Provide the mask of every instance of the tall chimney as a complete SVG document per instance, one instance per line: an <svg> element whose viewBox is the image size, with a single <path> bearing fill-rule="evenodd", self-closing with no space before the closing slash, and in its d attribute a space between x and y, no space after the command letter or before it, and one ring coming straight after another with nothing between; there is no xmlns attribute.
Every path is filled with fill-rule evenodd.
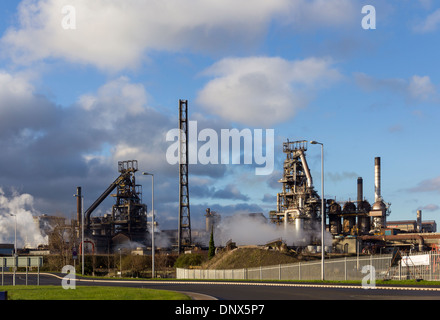
<svg viewBox="0 0 440 320"><path fill-rule="evenodd" d="M357 194L358 208L363 198L363 181L362 177L358 177L357 182Z"/></svg>
<svg viewBox="0 0 440 320"><path fill-rule="evenodd" d="M77 187L77 221L77 225L80 226L81 226L81 220L82 210L81 193L81 187Z"/></svg>
<svg viewBox="0 0 440 320"><path fill-rule="evenodd" d="M417 232L422 232L422 212L421 210L417 210Z"/></svg>
<svg viewBox="0 0 440 320"><path fill-rule="evenodd" d="M375 202L383 200L381 198L381 174L380 161L380 157L376 157L375 160Z"/></svg>

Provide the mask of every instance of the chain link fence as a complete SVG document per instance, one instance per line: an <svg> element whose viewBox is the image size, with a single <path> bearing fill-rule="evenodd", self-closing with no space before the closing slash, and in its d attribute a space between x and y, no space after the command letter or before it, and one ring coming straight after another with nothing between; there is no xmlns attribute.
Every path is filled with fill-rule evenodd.
<svg viewBox="0 0 440 320"><path fill-rule="evenodd" d="M325 280L335 281L342 280L362 280L365 276L366 271L362 272L364 270L374 270L376 279L391 279L395 280L412 279L422 279L430 281L440 281L440 254L435 254L431 252L420 253L404 256L395 265L391 266L392 259L393 255L376 255L330 259L326 259L324 267L325 273ZM286 264L253 268L236 269L214 270L190 269L177 268L176 275L178 279L206 279L271 280L321 280L321 261L303 262L292 264Z"/></svg>

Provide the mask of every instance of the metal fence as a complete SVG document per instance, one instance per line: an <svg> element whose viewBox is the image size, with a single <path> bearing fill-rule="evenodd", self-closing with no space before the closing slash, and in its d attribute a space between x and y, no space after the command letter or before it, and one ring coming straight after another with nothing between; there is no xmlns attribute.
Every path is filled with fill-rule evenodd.
<svg viewBox="0 0 440 320"><path fill-rule="evenodd" d="M25 267L26 269L25 280L25 284L28 285L28 271L30 267L37 267L38 272L37 277L37 283L39 286L40 272L40 268L43 264L43 256L13 256L11 257L0 257L1 282L1 286L4 286L4 281L5 271L11 269L13 270L13 278L12 282L15 287L16 281L16 273L17 267Z"/></svg>
<svg viewBox="0 0 440 320"><path fill-rule="evenodd" d="M396 280L411 279L422 279L430 281L440 281L440 254L430 252L426 253L418 253L403 257L395 266L391 266L392 255L377 255L354 257L349 257L334 259L326 259L324 268L325 272L325 280L361 280L365 278L366 274L374 271L375 279L392 279ZM321 261L315 261L313 262L303 262L292 264L284 264L272 266L238 269L215 270L189 269L177 268L176 275L178 279L225 279L254 280L321 280ZM424 262L420 262L420 259L412 258L421 255L424 257Z"/></svg>

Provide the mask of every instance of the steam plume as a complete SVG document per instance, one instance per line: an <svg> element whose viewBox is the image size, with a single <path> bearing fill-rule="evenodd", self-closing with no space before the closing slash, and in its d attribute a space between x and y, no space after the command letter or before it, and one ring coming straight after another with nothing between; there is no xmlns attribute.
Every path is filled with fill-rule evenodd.
<svg viewBox="0 0 440 320"><path fill-rule="evenodd" d="M256 217L245 215L236 215L226 218L218 225L214 234L216 244L223 245L230 239L238 245L263 245L270 241L281 238L285 241L287 245L302 246L310 244L313 239L321 239L320 226L316 226L315 230L303 230L299 231L295 230L293 226L289 226L284 230L284 226L280 226L267 222L267 220L261 217ZM331 235L327 233L324 235L325 245L331 245Z"/></svg>
<svg viewBox="0 0 440 320"><path fill-rule="evenodd" d="M34 221L33 216L39 213L33 208L34 198L29 194L20 194L14 190L12 191L12 195L8 197L2 188L0 188L0 243L14 243L15 237L15 222L17 225L17 247L32 247L34 248L41 244L47 244L48 240L47 237L42 236L38 227Z"/></svg>

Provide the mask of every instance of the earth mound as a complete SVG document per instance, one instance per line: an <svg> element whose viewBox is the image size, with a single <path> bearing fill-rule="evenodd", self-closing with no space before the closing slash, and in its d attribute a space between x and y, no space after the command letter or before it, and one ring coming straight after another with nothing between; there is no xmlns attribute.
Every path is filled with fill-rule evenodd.
<svg viewBox="0 0 440 320"><path fill-rule="evenodd" d="M281 252L277 250L269 250L265 248L261 248L256 246L249 246L245 247L239 247L229 251L223 251L217 254L210 260L202 264L201 269L232 269L249 268L263 266L294 263L306 260L304 256Z"/></svg>

